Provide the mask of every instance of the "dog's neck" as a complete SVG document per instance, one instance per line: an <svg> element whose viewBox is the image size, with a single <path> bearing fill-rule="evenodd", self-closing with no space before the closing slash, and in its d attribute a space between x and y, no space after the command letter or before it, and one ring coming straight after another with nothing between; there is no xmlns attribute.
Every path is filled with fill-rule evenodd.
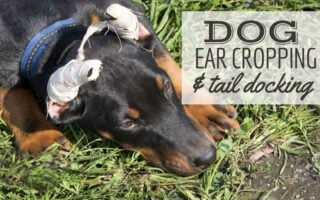
<svg viewBox="0 0 320 200"><path fill-rule="evenodd" d="M39 69L43 70L43 67L51 67L49 65L55 65L58 60L60 52L64 50L71 42L79 38L81 38L84 33L84 28L76 23L76 21L72 18L67 19L58 21L42 30L33 37L27 45L21 58L20 67L20 72L22 76L26 79L30 79L40 73Z"/></svg>
<svg viewBox="0 0 320 200"><path fill-rule="evenodd" d="M75 58L77 55L77 48L79 48L82 38L86 31L86 27L79 25L67 30L64 30L59 36L50 42L40 59L39 57L37 69L32 75L27 78L29 84L32 88L36 88L35 92L37 99L38 97L39 102L43 103L47 94L46 93L47 82L52 74L60 67L67 63L70 58Z"/></svg>

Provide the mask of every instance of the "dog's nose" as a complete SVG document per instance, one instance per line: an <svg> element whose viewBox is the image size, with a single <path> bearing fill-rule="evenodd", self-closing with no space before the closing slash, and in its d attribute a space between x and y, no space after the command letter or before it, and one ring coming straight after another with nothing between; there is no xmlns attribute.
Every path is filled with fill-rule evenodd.
<svg viewBox="0 0 320 200"><path fill-rule="evenodd" d="M201 153L199 155L194 161L195 166L201 168L201 169L205 169L215 160L216 156L216 150L214 146L212 145L211 145L207 148Z"/></svg>

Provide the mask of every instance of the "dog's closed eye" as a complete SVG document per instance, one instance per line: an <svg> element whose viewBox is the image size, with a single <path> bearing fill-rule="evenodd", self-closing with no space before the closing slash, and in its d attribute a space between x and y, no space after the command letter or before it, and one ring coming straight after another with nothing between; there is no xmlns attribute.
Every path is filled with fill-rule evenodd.
<svg viewBox="0 0 320 200"><path fill-rule="evenodd" d="M164 85L164 91L167 92L171 90L172 86L171 82L170 81L166 81Z"/></svg>
<svg viewBox="0 0 320 200"><path fill-rule="evenodd" d="M163 91L165 98L169 100L173 92L171 91L173 91L172 87L172 83L168 80L166 82L165 80Z"/></svg>
<svg viewBox="0 0 320 200"><path fill-rule="evenodd" d="M134 121L130 119L126 119L122 121L120 125L120 129L125 130L123 131L128 131L132 130L136 128L138 124Z"/></svg>

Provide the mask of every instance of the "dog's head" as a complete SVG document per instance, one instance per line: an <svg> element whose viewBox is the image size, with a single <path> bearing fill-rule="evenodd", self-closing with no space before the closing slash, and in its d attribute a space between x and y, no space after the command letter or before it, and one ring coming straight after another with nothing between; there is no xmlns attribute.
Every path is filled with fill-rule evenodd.
<svg viewBox="0 0 320 200"><path fill-rule="evenodd" d="M64 105L48 102L48 111L55 123L76 123L85 128L98 133L103 137L113 140L126 148L140 151L147 159L157 166L182 175L189 175L201 172L215 159L215 148L190 118L186 114L176 94L171 81L167 74L156 65L152 54L131 41L122 41L121 51L118 38L110 33L106 36L100 34L94 35L90 40L90 47L85 47L85 54L87 59L98 59L102 61L103 68L98 79L82 85L76 98ZM74 44L65 59L70 60L76 56L79 44Z"/></svg>
<svg viewBox="0 0 320 200"><path fill-rule="evenodd" d="M138 150L149 160L156 165L173 172L184 175L194 174L203 171L215 158L215 148L198 128L196 124L187 116L176 94L171 81L167 74L157 66L151 53L128 41L122 41L122 49L119 53L119 42L116 36L109 34L107 37L103 35L96 35L90 39L91 48L86 48L85 54L88 59L98 59L102 61L103 68L98 79L81 86L78 96L67 104L53 119L58 123L68 123L72 122L98 133L103 137L113 140L126 148ZM69 52L71 57L76 54L77 49L75 44L75 48ZM49 106L60 106L49 103Z"/></svg>

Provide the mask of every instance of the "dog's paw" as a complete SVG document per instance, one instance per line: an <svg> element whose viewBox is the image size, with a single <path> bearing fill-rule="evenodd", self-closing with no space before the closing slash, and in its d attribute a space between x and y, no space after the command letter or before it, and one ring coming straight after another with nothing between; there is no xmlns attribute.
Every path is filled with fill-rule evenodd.
<svg viewBox="0 0 320 200"><path fill-rule="evenodd" d="M240 129L239 123L236 119L237 115L236 109L230 105L186 105L185 108L187 113L198 123L216 140L220 140L224 138L224 137L228 131L236 131Z"/></svg>
<svg viewBox="0 0 320 200"><path fill-rule="evenodd" d="M25 153L31 154L33 156L37 156L39 155L49 147L54 144L56 143L60 145L59 148L61 150L67 151L71 150L71 144L67 138L60 132L56 130L46 130L44 131L40 131L26 134L21 140L18 145L20 150Z"/></svg>

